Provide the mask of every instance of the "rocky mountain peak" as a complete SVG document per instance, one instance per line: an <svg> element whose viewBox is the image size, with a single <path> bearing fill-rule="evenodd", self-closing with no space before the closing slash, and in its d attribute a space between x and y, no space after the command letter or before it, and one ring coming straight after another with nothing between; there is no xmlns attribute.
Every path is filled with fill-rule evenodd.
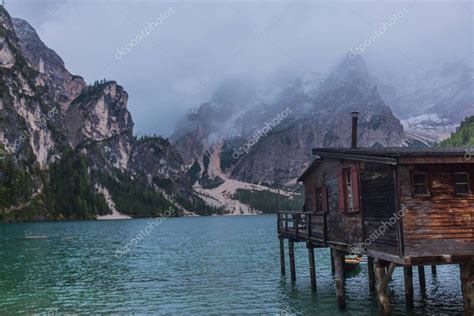
<svg viewBox="0 0 474 316"><path fill-rule="evenodd" d="M65 67L63 60L53 50L48 48L40 39L35 29L25 20L18 18L12 18L13 25L16 33L20 41L20 43L23 52L33 66L35 66L39 71L39 65L41 60L46 61L45 68L48 72L53 71L63 71Z"/></svg>
<svg viewBox="0 0 474 316"><path fill-rule="evenodd" d="M16 61L16 56L15 51L18 50L17 45L18 45L17 40L15 33L13 29L13 25L10 16L6 10L1 5L0 10L0 67L11 69Z"/></svg>
<svg viewBox="0 0 474 316"><path fill-rule="evenodd" d="M342 86L358 86L366 90L368 85L373 85L374 80L371 76L369 72L368 68L364 60L361 56L357 55L351 58L348 54L338 65L331 74L325 81L324 85L327 87L331 87L336 89Z"/></svg>
<svg viewBox="0 0 474 316"><path fill-rule="evenodd" d="M4 8L3 6L0 6L0 25L1 27L7 29L5 30L13 31L13 25L11 19L12 19L9 14Z"/></svg>
<svg viewBox="0 0 474 316"><path fill-rule="evenodd" d="M369 71L366 63L363 57L359 55L355 55L355 57L350 56L352 55L347 55L338 65L335 70L329 78L336 78L340 80L348 81L352 81L356 79L367 81L370 79Z"/></svg>
<svg viewBox="0 0 474 316"><path fill-rule="evenodd" d="M66 68L64 62L58 54L53 50L47 47L41 40L36 31L27 21L17 18L12 18L14 30L18 38L22 53L27 59L35 70L39 72L40 80L44 82L50 89L50 93L54 100L60 104L62 110L66 110L69 105L82 91L86 85L82 77L70 74Z"/></svg>
<svg viewBox="0 0 474 316"><path fill-rule="evenodd" d="M114 81L105 81L101 83L97 82L93 85L85 87L82 92L71 104L65 114L64 120L66 124L70 145L74 148L88 141L96 142L101 141L127 133L132 134L134 124L130 113L127 109L128 95L124 89Z"/></svg>

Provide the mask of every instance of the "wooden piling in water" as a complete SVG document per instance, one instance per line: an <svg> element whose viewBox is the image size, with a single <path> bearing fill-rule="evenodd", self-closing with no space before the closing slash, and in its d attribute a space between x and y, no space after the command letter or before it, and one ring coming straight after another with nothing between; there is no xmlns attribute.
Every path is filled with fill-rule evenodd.
<svg viewBox="0 0 474 316"><path fill-rule="evenodd" d="M334 252L332 248L330 248L330 256L331 268L331 272L333 276L335 273L334 257Z"/></svg>
<svg viewBox="0 0 474 316"><path fill-rule="evenodd" d="M388 284L390 280L396 265L395 263L391 263L386 272L386 262L378 259L376 261L376 266L375 271L376 281L377 295L382 315L390 315L390 307L388 291Z"/></svg>
<svg viewBox="0 0 474 316"><path fill-rule="evenodd" d="M316 291L317 287L316 278L315 264L314 249L313 245L311 243L307 243L307 244L309 259L310 276L311 282L311 287L313 291Z"/></svg>
<svg viewBox="0 0 474 316"><path fill-rule="evenodd" d="M345 257L344 252L335 249L333 250L334 264L335 272L336 292L339 308L344 309L346 308L345 293L345 286L344 263Z"/></svg>
<svg viewBox="0 0 474 316"><path fill-rule="evenodd" d="M279 239L280 245L280 261L281 275L284 276L286 275L285 266L285 257L284 242L284 238L280 237Z"/></svg>
<svg viewBox="0 0 474 316"><path fill-rule="evenodd" d="M426 287L426 282L425 271L424 266L418 266L418 271L419 279L420 289L421 291L425 291Z"/></svg>
<svg viewBox="0 0 474 316"><path fill-rule="evenodd" d="M432 274L435 275L437 274L437 266L436 265L432 265L431 268Z"/></svg>
<svg viewBox="0 0 474 316"><path fill-rule="evenodd" d="M296 275L295 264L294 245L294 241L291 240L291 239L288 241L289 251L290 267L291 281L294 282L296 281Z"/></svg>
<svg viewBox="0 0 474 316"><path fill-rule="evenodd" d="M373 257L368 257L368 269L369 283L369 287L371 291L374 291L375 287L375 274L374 265L374 261Z"/></svg>
<svg viewBox="0 0 474 316"><path fill-rule="evenodd" d="M474 263L467 263L463 264L460 264L460 270L461 286L463 295L464 313L465 316L470 316L474 315Z"/></svg>
<svg viewBox="0 0 474 316"><path fill-rule="evenodd" d="M413 268L411 267L404 267L404 274L405 292L406 304L409 308L414 306L414 299L413 278Z"/></svg>

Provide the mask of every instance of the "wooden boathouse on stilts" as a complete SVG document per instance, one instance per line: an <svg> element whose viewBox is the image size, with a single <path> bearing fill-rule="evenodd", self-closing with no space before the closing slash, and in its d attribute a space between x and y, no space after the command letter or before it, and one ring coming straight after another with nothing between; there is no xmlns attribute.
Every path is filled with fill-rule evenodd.
<svg viewBox="0 0 474 316"><path fill-rule="evenodd" d="M354 113L352 148L317 148L312 151L316 158L299 179L305 186L305 204L303 212L279 212L277 225L280 244L281 273L285 276L285 238L288 242L291 281L296 281L294 243L305 242L308 250L311 284L313 291L317 288L314 248L330 247L331 267L335 276L337 301L340 308L346 309L344 272L345 256L350 255L364 255L368 257L369 286L376 291L382 314L389 315L390 309L388 286L395 268L403 268L406 302L408 307L413 306L414 293L413 284L413 267L417 267L421 291L425 289L425 266L431 266L431 273L436 274L436 265L454 264L459 265L465 315L474 316L474 158L465 157L466 151L462 148L443 149L439 148L385 148L377 149L357 148L357 113Z"/></svg>

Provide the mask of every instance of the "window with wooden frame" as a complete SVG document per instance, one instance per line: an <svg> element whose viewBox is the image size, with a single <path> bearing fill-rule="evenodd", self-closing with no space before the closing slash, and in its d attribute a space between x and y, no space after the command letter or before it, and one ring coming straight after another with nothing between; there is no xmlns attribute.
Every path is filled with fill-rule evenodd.
<svg viewBox="0 0 474 316"><path fill-rule="evenodd" d="M360 212L359 175L357 167L342 168L338 174L339 194L339 209L344 212L349 213Z"/></svg>
<svg viewBox="0 0 474 316"><path fill-rule="evenodd" d="M465 172L456 172L458 173L454 173L454 188L456 196L463 196L468 195L470 194L469 173Z"/></svg>
<svg viewBox="0 0 474 316"><path fill-rule="evenodd" d="M412 174L412 187L413 195L416 196L428 196L430 195L428 185L428 177L427 173L422 173L418 172Z"/></svg>

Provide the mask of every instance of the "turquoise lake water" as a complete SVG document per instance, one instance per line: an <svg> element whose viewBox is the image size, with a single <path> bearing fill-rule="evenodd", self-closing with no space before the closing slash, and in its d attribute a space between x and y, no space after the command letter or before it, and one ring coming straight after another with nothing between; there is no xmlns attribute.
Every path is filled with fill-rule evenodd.
<svg viewBox="0 0 474 316"><path fill-rule="evenodd" d="M311 293L307 252L304 244L297 244L296 252L297 280L295 286L286 278L280 276L278 240L276 234L276 215L259 216L171 218L152 226L149 219L114 221L65 222L24 224L0 224L0 315L29 314L58 315L75 313L79 314L214 315L225 314L294 315L378 315L378 306L368 287L367 266L363 264L360 272L348 277L346 286L347 296L347 313L340 312L337 307L334 280L330 270L329 253L326 249L316 249L317 293ZM402 268L396 268L391 285L391 299L394 315L462 314L462 302L458 266L439 266L435 277L426 269L427 292L421 294L417 282L417 274L415 268L415 310L409 311L405 309ZM47 239L25 239L25 236L47 236ZM150 234L132 241L140 231ZM122 249L123 253L118 255L117 249Z"/></svg>

